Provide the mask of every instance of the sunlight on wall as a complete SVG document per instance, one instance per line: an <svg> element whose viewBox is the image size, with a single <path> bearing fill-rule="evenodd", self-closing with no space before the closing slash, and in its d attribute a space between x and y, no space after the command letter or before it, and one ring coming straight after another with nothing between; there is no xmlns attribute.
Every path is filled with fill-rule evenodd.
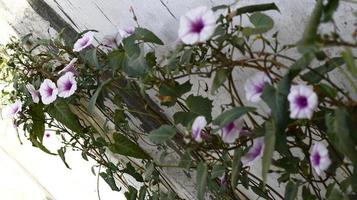
<svg viewBox="0 0 357 200"><path fill-rule="evenodd" d="M66 168L59 156L54 156L47 154L32 146L30 142L25 139L20 131L21 138L23 145L18 141L16 130L13 126L11 120L3 120L0 118L0 183L0 200L76 200L80 199L91 200L98 200L97 185L97 176L93 175L90 168L97 163L92 160L88 161L83 160L80 152L75 152L67 149L66 159L72 170ZM0 0L0 44L6 44L11 36L18 36L16 32L9 23L15 23L17 17L22 16L25 9L28 5L26 0ZM100 178L99 185L100 197L104 200L116 200L125 199L123 193L112 191L108 185ZM55 134L50 133L50 136L44 139L44 143L52 152L56 152L61 145ZM0 91L4 87L0 84ZM95 173L98 173L97 167ZM5 103L1 100L1 104Z"/></svg>

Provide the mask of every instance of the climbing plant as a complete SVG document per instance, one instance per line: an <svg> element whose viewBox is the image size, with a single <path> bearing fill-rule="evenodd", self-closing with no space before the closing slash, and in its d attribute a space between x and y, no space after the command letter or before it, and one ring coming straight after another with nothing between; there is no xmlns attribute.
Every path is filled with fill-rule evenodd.
<svg viewBox="0 0 357 200"><path fill-rule="evenodd" d="M345 40L336 29L328 33L321 32L319 28L323 23L336 27L333 15L340 1L317 1L301 40L293 44L281 44L278 31L268 13L281 12L274 3L252 5L243 7L223 5L212 8L199 7L189 11L180 18L176 47L163 54L155 51L165 43L149 29L138 27L122 29L113 35L104 38L97 43L95 30L84 31L71 41L62 39L66 29L52 39L35 39L28 35L19 40L15 39L1 48L1 81L9 85L8 89L2 91L2 103L10 102L3 109L3 117L12 118L15 128L24 130L18 137L28 139L33 145L47 153L59 156L68 168L64 153L69 149L81 151L83 159L91 158L97 161L98 174L116 191L126 186L126 199L181 199L180 195L169 182L161 169L174 168L181 170L189 177L194 174L198 199L236 199L247 198L247 191L265 199L355 199L357 190L357 106L357 98L355 54L357 45L356 32L351 33L351 38ZM52 152L42 143L47 130L55 131L63 146L56 152ZM167 164L164 158L171 157L173 151L179 158L176 163ZM147 146L161 151L160 157L154 157ZM330 74L337 74L344 78L343 85ZM331 55L327 52L333 47L337 54ZM278 185L285 189L277 190Z"/></svg>

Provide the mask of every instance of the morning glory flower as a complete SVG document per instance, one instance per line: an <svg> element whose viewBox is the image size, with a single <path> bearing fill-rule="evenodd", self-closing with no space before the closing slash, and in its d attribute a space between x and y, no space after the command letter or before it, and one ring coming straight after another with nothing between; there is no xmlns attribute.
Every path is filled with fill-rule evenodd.
<svg viewBox="0 0 357 200"><path fill-rule="evenodd" d="M78 52L86 48L92 44L94 37L94 32L88 31L90 32L87 32L79 39L75 42L73 50L74 52Z"/></svg>
<svg viewBox="0 0 357 200"><path fill-rule="evenodd" d="M324 144L320 143L315 143L312 149L312 151L310 157L310 161L312 166L317 174L320 175L322 171L326 170L329 166L331 163L331 161L328 154L328 151Z"/></svg>
<svg viewBox="0 0 357 200"><path fill-rule="evenodd" d="M228 143L234 143L239 136L244 124L244 120L240 118L239 118L234 121L229 123L224 127L223 127L221 131L221 135L223 142Z"/></svg>
<svg viewBox="0 0 357 200"><path fill-rule="evenodd" d="M56 87L55 83L48 79L45 79L42 83L40 87L39 91L41 95L41 99L43 103L43 104L47 105L55 101L57 97L58 91L57 87Z"/></svg>
<svg viewBox="0 0 357 200"><path fill-rule="evenodd" d="M120 33L117 33L113 35L108 35L103 38L102 44L109 49L113 49L118 47L120 44L122 40L122 37Z"/></svg>
<svg viewBox="0 0 357 200"><path fill-rule="evenodd" d="M132 33L133 35L135 31L135 27L128 27L121 29L122 28L118 28L119 36L121 36L121 39L127 38L128 37L132 35ZM116 41L120 43L121 41L122 40L118 41Z"/></svg>
<svg viewBox="0 0 357 200"><path fill-rule="evenodd" d="M311 87L303 85L297 85L295 86L291 86L290 92L288 96L288 100L290 104L290 118L295 119L309 119L312 117L313 113L316 108L318 104L318 98L316 94Z"/></svg>
<svg viewBox="0 0 357 200"><path fill-rule="evenodd" d="M195 8L189 11L184 15L180 17L179 33L179 37L183 43L188 44L194 44L198 42L204 42L210 38L213 34L215 30L216 26L216 17L213 11L207 7L203 6Z"/></svg>
<svg viewBox="0 0 357 200"><path fill-rule="evenodd" d="M14 101L16 102L12 104L7 106L3 109L3 113L2 113L5 118L15 118L20 111L21 113L23 103L19 100L16 100L18 101Z"/></svg>
<svg viewBox="0 0 357 200"><path fill-rule="evenodd" d="M61 97L66 98L72 95L73 95L77 88L77 83L75 79L74 74L70 72L68 72L62 76L57 80L58 91L58 96Z"/></svg>
<svg viewBox="0 0 357 200"><path fill-rule="evenodd" d="M75 63L76 63L78 59L77 58L73 58L70 62L70 63L66 65L63 69L58 72L59 74L68 72L72 72L74 74L78 74L78 73L75 68Z"/></svg>
<svg viewBox="0 0 357 200"><path fill-rule="evenodd" d="M26 87L28 91L31 95L32 99L34 103L39 103L40 98L40 94L38 90L36 90L34 86L30 84L27 84Z"/></svg>
<svg viewBox="0 0 357 200"><path fill-rule="evenodd" d="M247 100L255 103L260 101L261 100L261 96L263 92L265 84L271 84L271 81L267 75L263 72L258 72L249 78L246 82L244 86L246 97Z"/></svg>
<svg viewBox="0 0 357 200"><path fill-rule="evenodd" d="M258 137L260 138L256 138L253 140L253 144L247 153L243 156L241 160L243 165L248 166L246 165L250 165L256 160L262 156L264 147L264 137Z"/></svg>
<svg viewBox="0 0 357 200"><path fill-rule="evenodd" d="M202 142L202 132L203 128L207 125L207 122L204 116L198 116L194 121L192 127L192 135L193 139L197 142Z"/></svg>

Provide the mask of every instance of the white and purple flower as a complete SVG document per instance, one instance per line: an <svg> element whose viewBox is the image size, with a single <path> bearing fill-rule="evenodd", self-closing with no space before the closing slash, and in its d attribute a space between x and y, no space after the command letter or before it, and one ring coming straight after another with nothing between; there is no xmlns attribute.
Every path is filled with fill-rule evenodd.
<svg viewBox="0 0 357 200"><path fill-rule="evenodd" d="M230 143L234 143L239 136L240 136L240 132L242 131L244 123L244 120L241 118L239 118L234 121L229 123L225 126L223 127L221 131L221 135L223 142L230 144Z"/></svg>
<svg viewBox="0 0 357 200"><path fill-rule="evenodd" d="M70 62L70 63L66 65L63 69L58 72L59 74L68 72L72 72L74 74L78 74L78 73L75 68L75 63L76 63L78 59L77 58L73 58Z"/></svg>
<svg viewBox="0 0 357 200"><path fill-rule="evenodd" d="M48 79L45 79L42 83L40 87L39 91L41 95L41 99L43 104L47 105L55 101L57 97L58 91L58 90L54 82Z"/></svg>
<svg viewBox="0 0 357 200"><path fill-rule="evenodd" d="M36 90L34 86L30 84L27 84L26 87L31 96L34 103L39 103L40 98L40 94L38 90Z"/></svg>
<svg viewBox="0 0 357 200"><path fill-rule="evenodd" d="M74 52L78 52L86 48L92 44L94 37L94 32L88 31L90 32L87 32L79 39L75 42L73 50Z"/></svg>
<svg viewBox="0 0 357 200"><path fill-rule="evenodd" d="M312 117L313 113L316 108L318 104L318 98L316 94L311 87L303 85L297 85L295 86L291 86L290 92L288 96L288 100L290 104L290 118L295 119L309 119Z"/></svg>
<svg viewBox="0 0 357 200"><path fill-rule="evenodd" d="M262 156L264 148L264 137L260 137L253 140L253 144L252 146L247 153L243 156L241 160L243 165L246 166L247 166L251 165L254 161L258 159Z"/></svg>
<svg viewBox="0 0 357 200"><path fill-rule="evenodd" d="M216 26L216 16L212 10L205 6L201 6L196 8L189 11L184 15L180 17L179 36L183 43L188 44L194 44L198 42L204 42L210 38L213 34L215 30Z"/></svg>
<svg viewBox="0 0 357 200"><path fill-rule="evenodd" d="M192 125L192 135L193 139L197 142L202 142L202 131L207 124L207 122L204 116L198 116L194 121Z"/></svg>
<svg viewBox="0 0 357 200"><path fill-rule="evenodd" d="M247 100L255 103L260 101L261 100L261 96L263 92L265 84L271 84L271 81L267 75L263 72L258 72L249 78L246 82L244 86L246 97Z"/></svg>
<svg viewBox="0 0 357 200"><path fill-rule="evenodd" d="M110 50L111 49L117 48L120 44L122 40L122 35L121 37L120 33L117 33L113 35L108 35L104 37L102 43L106 48Z"/></svg>
<svg viewBox="0 0 357 200"><path fill-rule="evenodd" d="M312 166L317 174L319 175L330 166L331 162L330 157L329 159L328 151L324 144L320 143L315 143L312 149L312 151L310 157L310 161Z"/></svg>
<svg viewBox="0 0 357 200"><path fill-rule="evenodd" d="M16 100L18 101L14 101L16 102L12 104L7 106L3 109L3 117L8 118L14 118L19 114L17 113L21 112L23 103L19 100Z"/></svg>
<svg viewBox="0 0 357 200"><path fill-rule="evenodd" d="M121 38L119 42L118 40L119 44L123 38L124 39L130 36L135 33L135 27L128 27L121 29L122 28L118 28L119 36L121 36Z"/></svg>
<svg viewBox="0 0 357 200"><path fill-rule="evenodd" d="M70 72L67 72L57 80L58 92L58 96L61 97L66 98L74 94L74 93L77 89L77 82L76 82L74 74Z"/></svg>

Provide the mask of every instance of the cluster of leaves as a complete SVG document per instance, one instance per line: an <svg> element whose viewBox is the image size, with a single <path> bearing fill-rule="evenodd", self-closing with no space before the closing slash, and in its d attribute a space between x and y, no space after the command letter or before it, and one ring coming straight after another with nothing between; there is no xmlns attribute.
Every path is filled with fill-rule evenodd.
<svg viewBox="0 0 357 200"><path fill-rule="evenodd" d="M188 173L196 171L197 195L200 200L208 197L226 199L238 199L245 196L236 186L241 185L264 199L295 199L299 194L304 199L353 199L357 194L357 131L357 113L355 96L331 80L328 73L339 69L355 91L356 68L353 51L357 46L357 41L346 41L336 32L325 34L317 32L321 23L334 24L333 15L340 1L326 1L318 0L302 38L297 44L281 46L277 33L271 33L275 21L263 11L278 12L278 7L273 3L248 6L232 10L230 6L224 5L213 8L216 12L229 13L218 16L216 32L207 42L190 45L180 45L160 62L152 47L164 44L155 34L145 28L136 28L132 35L124 39L118 47L108 52L101 50L101 46L88 48L79 53L72 51L73 42L64 42L61 38L50 40L40 40L28 45L27 36L22 42L14 41L5 47L1 75L16 88L6 96L13 100L20 99L24 102L24 110L15 122L24 129L33 145L51 154L42 144L45 127L53 127L62 138L64 145L57 153L65 162L66 147L82 151L84 160L89 156L107 169L99 174L114 190L120 190L115 181L120 181L127 186L126 198L131 199L170 199L179 198L157 169L161 167L178 167ZM28 83L38 84L46 78L53 79L53 74L66 64L68 57L78 57L79 88L75 95L68 99L58 99L52 105L33 104L24 86ZM272 112L268 117L259 109L245 105L242 96L245 92L239 90L235 83L237 70L263 72L269 75L273 84L264 86L262 99ZM319 100L318 109L310 120L289 119L289 103L287 99L291 86L302 80L313 86ZM180 152L181 158L177 165L169 166L151 158L135 141L146 139L166 152L174 143ZM332 163L322 176L315 176L309 157L312 146L318 140L327 144ZM264 147L261 176L251 172L251 167L242 164L241 158L250 150L253 139L264 136ZM239 118L245 118L244 130L251 134L241 136L232 144L225 144L218 134L219 130ZM173 123L162 120L160 113L150 110L151 102L145 93L150 90L156 92L162 106L167 107L177 106L181 108L172 115ZM189 131L197 116L204 116L209 125L204 130L204 141L198 144L190 134L181 133L177 127L181 125ZM150 131L131 122L130 115L158 123L159 127ZM273 181L285 186L285 193L281 194L268 184L267 177L270 172L279 178ZM106 155L107 150L129 158L114 165ZM97 108L107 117L108 123L98 124L93 114ZM142 184L140 189L128 185L124 175L129 175ZM329 57L325 47L342 47L337 57ZM288 49L296 49L301 53L298 59L289 57L283 52ZM227 95L229 103L219 102L215 95ZM190 77L195 77L205 82L194 87ZM218 105L222 113L212 116L213 105ZM114 133L107 126L109 122L115 125ZM115 104L109 107L104 102L109 99ZM250 25L242 24L243 18L248 18ZM130 158L141 159L141 166ZM160 186L165 186L166 190L160 190Z"/></svg>

